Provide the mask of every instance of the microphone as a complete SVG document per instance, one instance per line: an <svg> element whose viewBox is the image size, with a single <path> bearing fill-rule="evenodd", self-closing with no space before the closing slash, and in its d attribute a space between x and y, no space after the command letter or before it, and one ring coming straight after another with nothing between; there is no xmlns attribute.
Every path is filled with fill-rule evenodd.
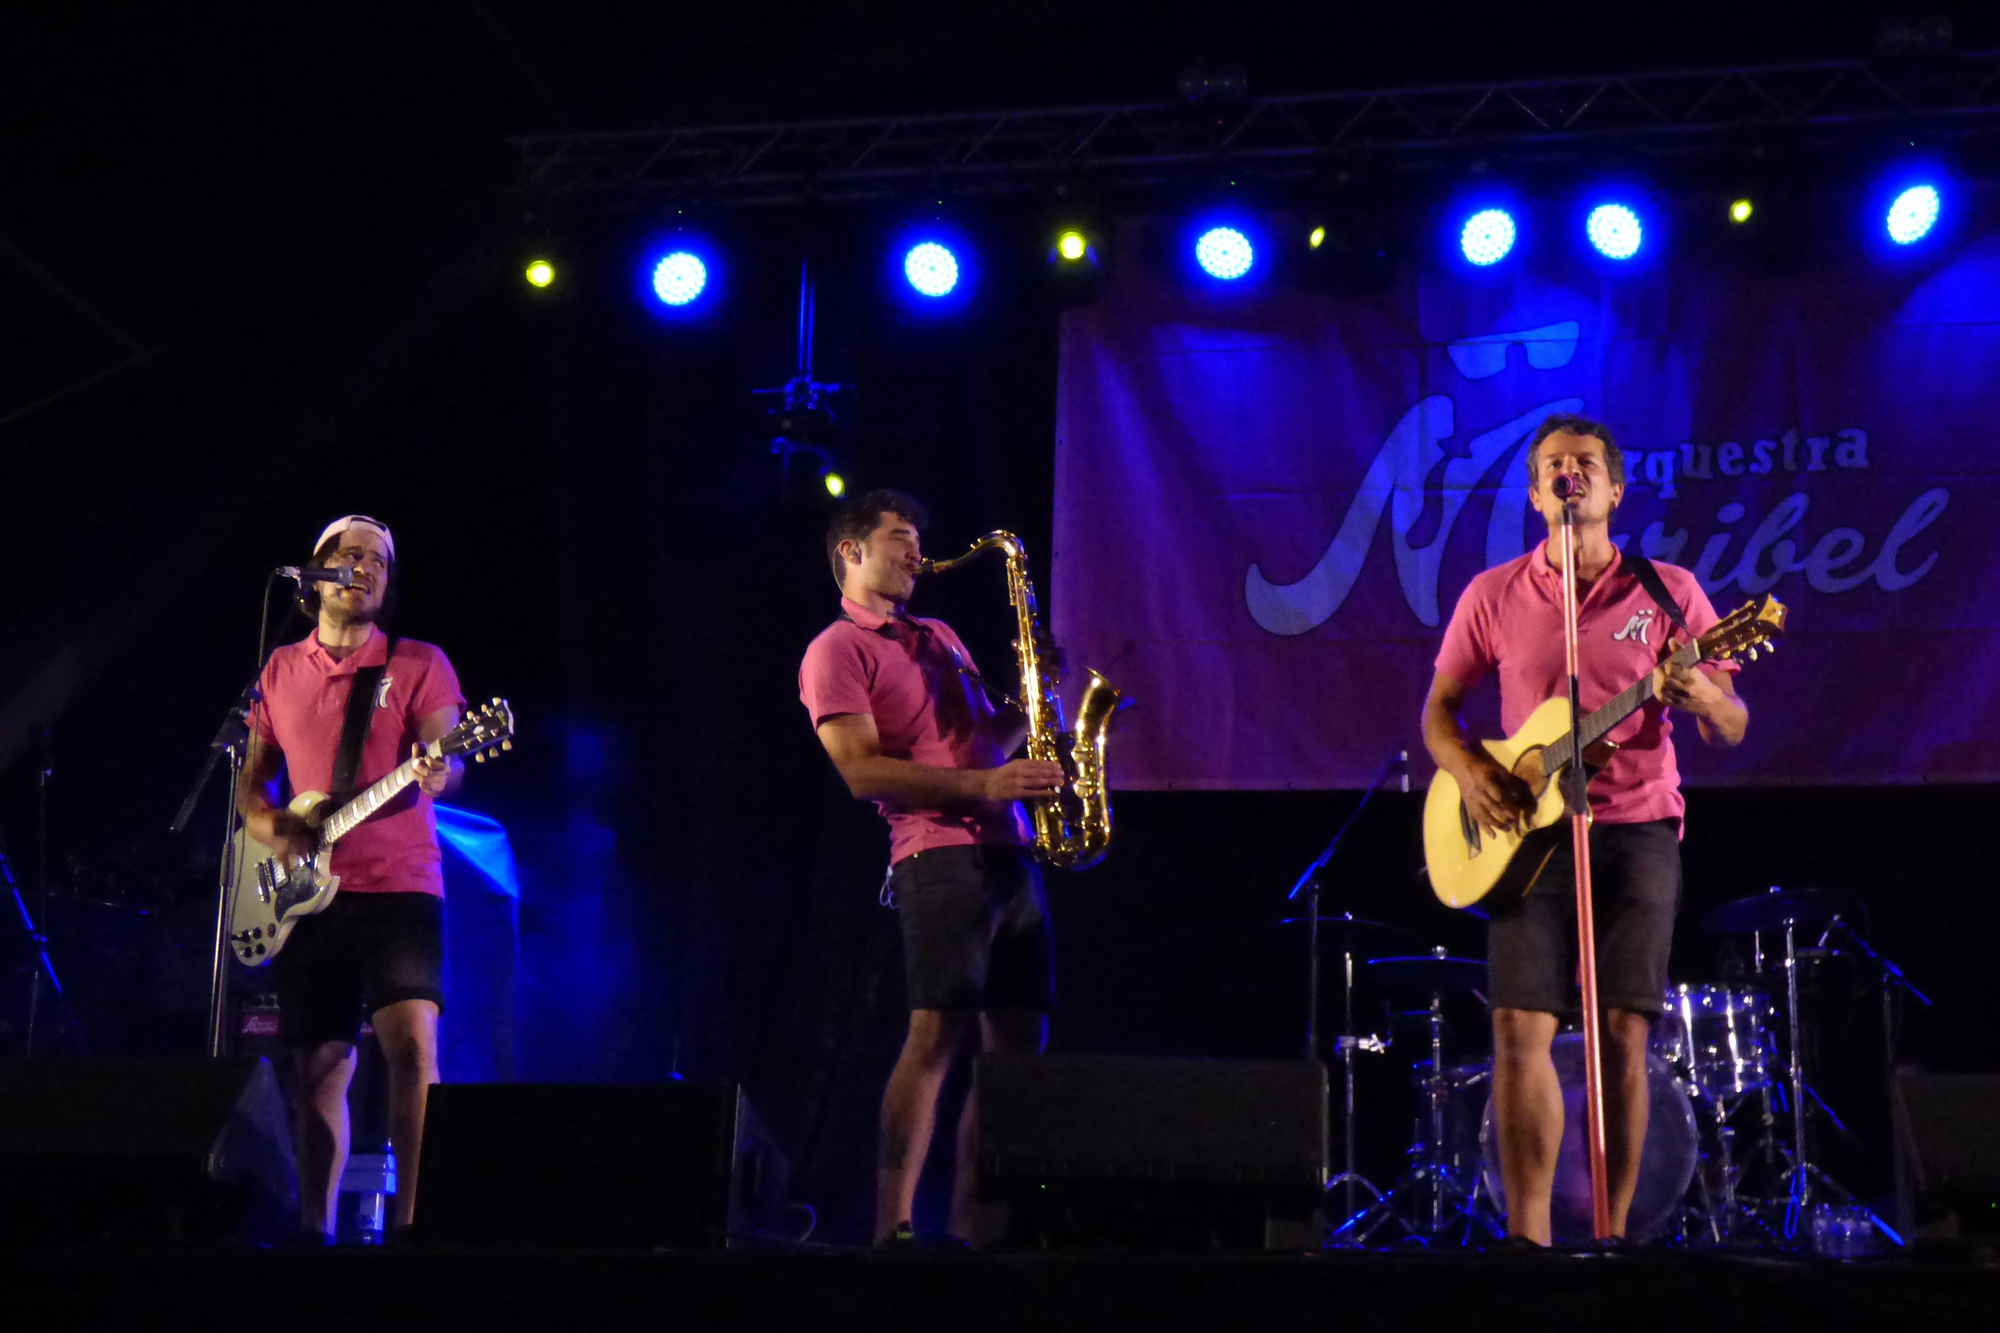
<svg viewBox="0 0 2000 1333"><path fill-rule="evenodd" d="M302 586L313 583L331 583L344 588L353 584L353 572L351 568L334 568L282 566L275 571L277 575L290 578Z"/></svg>
<svg viewBox="0 0 2000 1333"><path fill-rule="evenodd" d="M1552 482L1551 489L1554 496L1560 500L1567 502L1577 493L1580 488L1577 482L1572 478L1566 475L1559 475Z"/></svg>

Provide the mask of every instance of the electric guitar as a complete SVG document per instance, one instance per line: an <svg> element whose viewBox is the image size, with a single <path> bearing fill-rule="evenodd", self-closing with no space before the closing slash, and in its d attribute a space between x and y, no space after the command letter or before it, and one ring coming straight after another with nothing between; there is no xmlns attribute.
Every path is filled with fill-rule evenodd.
<svg viewBox="0 0 2000 1333"><path fill-rule="evenodd" d="M1508 739L1483 741L1484 747L1506 769L1527 783L1537 803L1524 828L1491 833L1480 828L1465 808L1457 780L1440 768L1429 787L1424 813L1424 847L1429 878L1435 895L1449 907L1466 908L1490 898L1500 902L1524 893L1555 849L1559 840L1539 833L1566 816L1560 777L1571 762L1570 710L1567 695L1547 699ZM1755 661L1760 645L1775 652L1774 638L1784 627L1787 609L1768 594L1731 612L1707 632L1668 655L1653 670L1584 718L1578 733L1587 780L1602 768L1615 744L1603 738L1623 720L1655 697L1671 668L1744 655Z"/></svg>
<svg viewBox="0 0 2000 1333"><path fill-rule="evenodd" d="M242 833L229 930L230 947L239 961L249 967L265 966L281 951L298 920L325 910L338 892L339 877L330 872L331 851L337 842L417 780L415 756L332 811L332 797L320 792L301 792L287 808L313 826L318 836L310 858L286 858ZM473 710L443 736L423 747L422 758L470 757L483 763L491 753L511 748L513 717L508 702L498 698Z"/></svg>

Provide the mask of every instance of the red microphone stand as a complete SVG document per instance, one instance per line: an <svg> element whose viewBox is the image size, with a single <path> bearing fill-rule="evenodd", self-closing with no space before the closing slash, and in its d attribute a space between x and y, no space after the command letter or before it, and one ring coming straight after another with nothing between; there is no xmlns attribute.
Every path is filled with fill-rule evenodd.
<svg viewBox="0 0 2000 1333"><path fill-rule="evenodd" d="M1601 1015L1598 995L1589 832L1590 821L1580 733L1578 604L1575 567L1576 547L1571 500L1573 483L1558 493L1564 505L1561 528L1564 631L1570 714L1570 761L1563 778L1571 828L1579 950L1579 970L1584 1022L1586 1137L1592 1203L1593 1233L1599 1242L1611 1236L1603 1097Z"/></svg>

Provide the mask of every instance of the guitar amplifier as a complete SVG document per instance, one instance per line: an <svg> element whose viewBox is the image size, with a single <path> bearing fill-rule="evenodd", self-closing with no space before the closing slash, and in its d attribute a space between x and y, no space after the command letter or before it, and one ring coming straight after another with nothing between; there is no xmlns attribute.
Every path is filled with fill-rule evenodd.
<svg viewBox="0 0 2000 1333"><path fill-rule="evenodd" d="M1086 1246L1101 1243L1175 1249L1318 1248L1329 1157L1327 1075L1319 1062L1161 1059L1004 1054L981 1058L975 1088L979 1113L977 1241L1045 1247Z"/></svg>

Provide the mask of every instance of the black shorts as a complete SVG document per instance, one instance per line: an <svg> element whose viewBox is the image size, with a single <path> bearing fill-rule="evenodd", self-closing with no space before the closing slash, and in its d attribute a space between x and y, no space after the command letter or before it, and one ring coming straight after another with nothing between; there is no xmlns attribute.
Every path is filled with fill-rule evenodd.
<svg viewBox="0 0 2000 1333"><path fill-rule="evenodd" d="M356 1041L365 1018L391 1004L410 999L427 999L443 1008L444 903L440 897L422 892L338 893L324 912L299 921L273 966L280 1016L280 1037L287 1046L311 1046L330 1041Z"/></svg>
<svg viewBox="0 0 2000 1333"><path fill-rule="evenodd" d="M1599 997L1602 1005L1658 1017L1663 1008L1673 925L1682 889L1678 820L1666 819L1636 824L1593 823L1590 838ZM1574 883L1568 821L1559 826L1556 850L1522 899L1492 911L1489 927L1489 1002L1494 1006L1573 1016L1579 1014Z"/></svg>
<svg viewBox="0 0 2000 1333"><path fill-rule="evenodd" d="M1045 1012L1052 1006L1052 943L1042 877L1033 857L1022 848L997 846L951 846L918 852L895 863L890 880L903 934L908 1002L911 1009L960 1010L1024 1009Z"/></svg>

